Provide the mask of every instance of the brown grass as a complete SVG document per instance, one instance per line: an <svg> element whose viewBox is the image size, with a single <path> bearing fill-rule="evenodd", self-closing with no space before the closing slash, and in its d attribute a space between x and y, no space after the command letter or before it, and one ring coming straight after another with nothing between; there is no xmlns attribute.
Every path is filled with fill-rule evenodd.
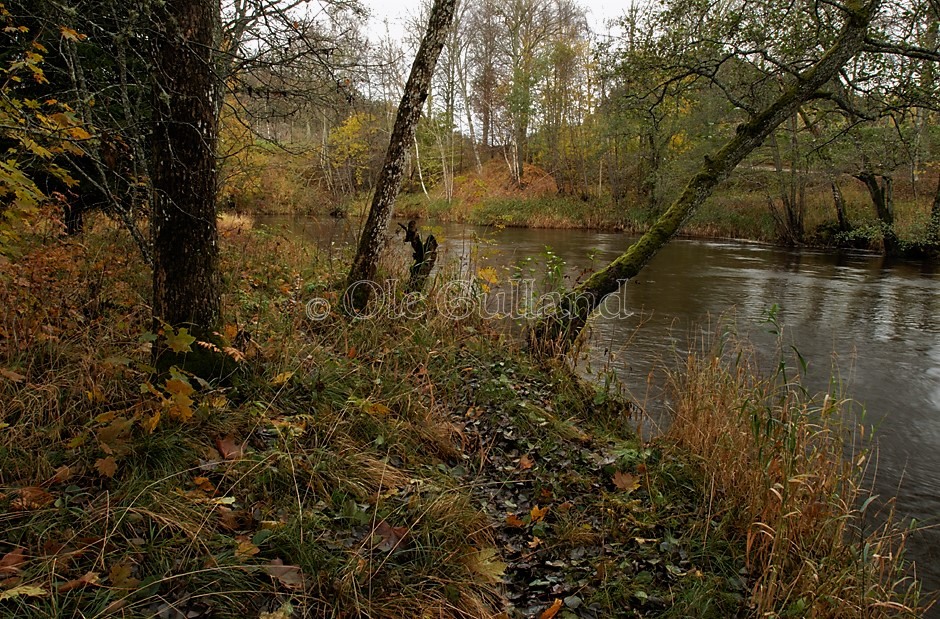
<svg viewBox="0 0 940 619"><path fill-rule="evenodd" d="M710 497L701 534L708 537L711 522L723 522L729 537L743 539L752 587L752 601L759 616L795 616L820 618L920 616L917 608L918 590L903 560L906 532L892 523L890 508L873 518L882 524L867 533L867 493L862 484L865 455L858 447L864 428L855 425L844 401L827 394L820 403L803 397L797 385L780 375L762 379L746 351L740 347L729 354L691 353L682 371L671 374L675 416L668 436L675 448L698 458L703 475L703 492Z"/></svg>

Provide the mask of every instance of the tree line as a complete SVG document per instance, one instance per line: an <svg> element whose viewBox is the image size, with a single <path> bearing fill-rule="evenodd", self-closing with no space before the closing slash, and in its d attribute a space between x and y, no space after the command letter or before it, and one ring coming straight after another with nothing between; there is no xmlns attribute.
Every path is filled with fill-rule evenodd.
<svg viewBox="0 0 940 619"><path fill-rule="evenodd" d="M829 176L838 224L849 226L840 203L839 171L864 183L882 225L886 250L898 244L892 227L892 179L905 165L913 177L923 172L936 144L938 6L935 1L818 0L717 3L676 0L628 12L613 37L600 41L587 27L583 8L568 0L436 1L418 18L417 53L406 80L393 41L365 46L358 24L363 10L355 2L231 0L118 3L99 0L78 7L62 2L4 2L2 141L8 156L0 176L5 235L43 201L62 204L62 217L72 233L89 207L101 208L128 229L153 271L154 322L208 339L220 319L216 218L227 165L247 149L277 143L310 159L311 181L333 183L333 190L353 190L375 184L372 205L349 281L372 277L396 197L407 176L453 186L454 174L490 159L502 160L517 185L526 184L526 163L542 165L559 179L561 190L589 198L608 193L616 199L644 200L656 219L649 231L612 264L592 275L532 332L540 348L561 349L582 329L593 308L635 274L743 161L755 166L768 159L779 180L779 195L770 197L783 227L798 241L801 234L800 171L811 165ZM358 114L361 125L386 124L389 139L355 152L370 152L375 176L360 174L338 189L339 168L331 153ZM929 223L931 243L940 228L940 184Z"/></svg>

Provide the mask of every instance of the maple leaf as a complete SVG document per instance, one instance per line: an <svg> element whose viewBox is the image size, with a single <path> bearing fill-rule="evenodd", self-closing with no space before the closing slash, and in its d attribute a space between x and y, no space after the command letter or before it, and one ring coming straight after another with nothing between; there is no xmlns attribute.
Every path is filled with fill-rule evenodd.
<svg viewBox="0 0 940 619"><path fill-rule="evenodd" d="M187 328L180 328L178 332L171 335L166 335L166 342L168 347L175 352L178 353L192 352L191 346L196 340L196 338L190 335Z"/></svg>
<svg viewBox="0 0 940 619"><path fill-rule="evenodd" d="M196 476L193 481L195 485L205 492L210 493L210 494L215 492L215 487L208 478L200 476Z"/></svg>
<svg viewBox="0 0 940 619"><path fill-rule="evenodd" d="M121 562L112 565L108 574L108 579L113 587L125 589L134 589L139 585L140 580L132 577L133 564L126 562Z"/></svg>
<svg viewBox="0 0 940 619"><path fill-rule="evenodd" d="M491 582L499 582L506 571L507 564L500 560L496 549L492 548L486 548L468 555L465 564L472 572L484 577Z"/></svg>
<svg viewBox="0 0 940 619"><path fill-rule="evenodd" d="M628 494L639 488L640 483L638 478L631 474L618 471L613 476L613 482L615 486L621 490L627 492Z"/></svg>
<svg viewBox="0 0 940 619"><path fill-rule="evenodd" d="M549 511L550 507L540 508L536 504L530 511L531 522L535 523L543 521Z"/></svg>
<svg viewBox="0 0 940 619"><path fill-rule="evenodd" d="M153 415L145 418L141 422L141 426L146 430L148 434L152 434L156 428L160 420L162 415L160 411L156 411Z"/></svg>
<svg viewBox="0 0 940 619"><path fill-rule="evenodd" d="M519 463L519 468L522 470L528 470L534 466L534 462L527 453L520 458Z"/></svg>
<svg viewBox="0 0 940 619"><path fill-rule="evenodd" d="M539 615L539 619L551 619L555 617L558 613L562 607L563 602L560 598L556 598L553 604L545 610Z"/></svg>
<svg viewBox="0 0 940 619"><path fill-rule="evenodd" d="M172 379L168 379L165 383L164 388L169 394L175 398L188 398L195 390L187 380L174 378Z"/></svg>
<svg viewBox="0 0 940 619"><path fill-rule="evenodd" d="M95 468L101 475L109 478L113 478L117 470L117 462L113 456L109 456L105 458L97 459L95 463Z"/></svg>
<svg viewBox="0 0 940 619"><path fill-rule="evenodd" d="M505 521L508 526L516 528L523 528L525 525L524 521L519 518L514 514L510 514L506 517Z"/></svg>

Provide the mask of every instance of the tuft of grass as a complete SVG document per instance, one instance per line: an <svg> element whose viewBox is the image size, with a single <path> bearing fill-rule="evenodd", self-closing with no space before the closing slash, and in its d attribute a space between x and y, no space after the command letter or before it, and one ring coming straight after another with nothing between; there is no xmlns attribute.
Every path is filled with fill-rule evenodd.
<svg viewBox="0 0 940 619"><path fill-rule="evenodd" d="M858 448L865 431L854 419L845 400L830 393L821 398L809 398L783 363L772 376L763 378L745 347L729 338L716 349L690 353L681 371L672 372L673 420L666 439L682 456L691 456L700 475L699 492L708 499L700 508L700 523L695 532L705 545L716 538L743 545L750 600L757 615L787 617L921 617L919 586L903 556L908 532L893 523L890 507L876 515L863 485L865 454Z"/></svg>

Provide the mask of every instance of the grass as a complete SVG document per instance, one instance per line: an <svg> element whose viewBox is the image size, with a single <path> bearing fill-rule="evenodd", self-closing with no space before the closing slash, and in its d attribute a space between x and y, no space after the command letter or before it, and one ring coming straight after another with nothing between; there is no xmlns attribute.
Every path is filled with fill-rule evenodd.
<svg viewBox="0 0 940 619"><path fill-rule="evenodd" d="M850 584L865 574L867 608L826 580L825 599L845 599L846 616L910 616L917 599L898 590L906 582L898 554L859 564L857 543L823 556L792 535L768 546L764 536L748 542L750 496L737 497L736 485L708 470L696 446L678 436L660 445L640 445L630 429L635 408L574 377L564 364L538 364L497 328L473 316L456 321L437 313L445 277L434 282L422 320L390 316L352 323L334 312L319 322L305 318L305 304L314 293L335 304L348 257L322 254L247 221L230 221L222 228L225 322L219 332L227 354L239 360L239 370L222 383L209 385L182 371L157 376L149 366L153 339L179 335L149 333L148 273L122 234L99 221L79 242L40 235L24 245L20 257L0 267L0 617L142 617L190 613L216 617L481 617L538 616L556 606L564 617L588 608L595 616L729 617L750 615L749 605L785 610L817 588L811 577L789 566L809 558ZM720 367L689 365L688 404L713 402L715 411L756 393L747 374L724 376ZM835 447L827 443L827 484L810 494L829 500L855 478L832 460ZM760 521L776 527L787 518L759 511ZM387 273L404 272L406 260L385 263ZM826 528L830 546L842 527ZM745 435L732 447L751 450ZM761 454L777 453L773 438Z"/></svg>
<svg viewBox="0 0 940 619"><path fill-rule="evenodd" d="M763 378L747 348L727 334L713 347L689 355L683 368L671 376L675 413L667 438L679 453L693 458L700 473L700 493L709 499L702 507L696 533L705 545L707 537L744 546L752 606L759 616L790 617L863 617L918 616L919 585L904 568L904 544L909 531L894 526L890 505L877 515L862 482L867 454L862 447L865 430L838 392L811 399L799 385L798 370L788 369L784 358L773 375Z"/></svg>

